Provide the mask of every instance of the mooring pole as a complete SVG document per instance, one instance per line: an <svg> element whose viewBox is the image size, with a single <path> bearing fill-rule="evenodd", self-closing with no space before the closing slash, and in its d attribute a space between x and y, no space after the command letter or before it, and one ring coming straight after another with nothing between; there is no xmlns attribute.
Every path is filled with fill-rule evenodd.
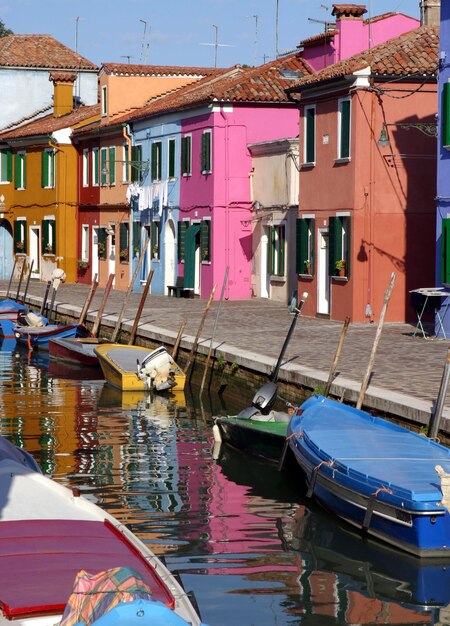
<svg viewBox="0 0 450 626"><path fill-rule="evenodd" d="M197 349L198 343L200 336L205 320L213 299L217 286L217 284L214 284L207 304L203 313L195 339L188 357L187 363L183 372L187 375L191 362L194 356L195 361L195 354Z"/></svg>
<svg viewBox="0 0 450 626"><path fill-rule="evenodd" d="M19 282L17 290L16 299L18 302L20 290L23 278L25 267L26 259L27 258L23 257L23 261L20 274Z"/></svg>
<svg viewBox="0 0 450 626"><path fill-rule="evenodd" d="M7 293L6 294L6 298L9 298L10 291L13 278L15 269L17 264L17 259L15 256L14 261L13 268L11 274L8 285Z"/></svg>
<svg viewBox="0 0 450 626"><path fill-rule="evenodd" d="M34 263L34 259L32 259L31 262L29 269L25 286L24 293L22 298L22 302L25 303L28 290L29 286L30 279L33 268Z"/></svg>
<svg viewBox="0 0 450 626"><path fill-rule="evenodd" d="M435 440L439 431L439 427L442 416L443 409L450 378L450 349L449 347L447 354L441 381L438 397L436 403L430 422L428 437Z"/></svg>
<svg viewBox="0 0 450 626"><path fill-rule="evenodd" d="M93 337L97 337L106 303L107 299L112 288L112 286L115 276L112 272L109 276L107 283L105 287L104 295L97 313L96 319L93 326L91 333Z"/></svg>
<svg viewBox="0 0 450 626"><path fill-rule="evenodd" d="M326 385L324 393L324 397L328 397L328 396L334 376L343 346L345 338L348 328L350 320L349 315L345 319L343 327L341 333L339 343L337 347L336 351L332 365L330 369L328 380Z"/></svg>
<svg viewBox="0 0 450 626"><path fill-rule="evenodd" d="M138 328L138 326L142 313L148 293L153 276L155 270L151 269L148 274L146 282L141 297L140 303L138 309L129 338L128 345L134 345Z"/></svg>
<svg viewBox="0 0 450 626"><path fill-rule="evenodd" d="M95 294L96 290L98 286L97 273L95 273L91 287L82 309L78 322L80 325L84 324L88 313L89 308Z"/></svg>

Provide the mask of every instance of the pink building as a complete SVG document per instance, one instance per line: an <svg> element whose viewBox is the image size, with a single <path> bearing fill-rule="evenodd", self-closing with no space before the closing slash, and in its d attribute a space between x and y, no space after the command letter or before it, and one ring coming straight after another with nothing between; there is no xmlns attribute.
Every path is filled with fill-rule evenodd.
<svg viewBox="0 0 450 626"><path fill-rule="evenodd" d="M324 316L339 320L348 316L355 322L373 321L378 319L392 271L396 273L396 282L387 313L387 320L401 322L415 320L415 314L410 302L410 290L434 284L435 227L434 200L436 193L436 90L439 31L437 27L424 26L302 79L289 93L299 99L301 113L300 200L297 270L299 276L299 291L309 291L310 296L305 307L305 314ZM311 275L306 270L307 262L312 265Z"/></svg>

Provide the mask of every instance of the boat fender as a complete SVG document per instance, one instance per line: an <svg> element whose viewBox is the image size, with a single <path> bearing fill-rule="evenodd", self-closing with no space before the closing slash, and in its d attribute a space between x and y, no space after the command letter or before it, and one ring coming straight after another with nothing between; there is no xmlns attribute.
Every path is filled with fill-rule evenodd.
<svg viewBox="0 0 450 626"><path fill-rule="evenodd" d="M450 512L450 473L446 473L440 465L436 465L435 469L438 474L440 478L442 495L442 499L440 503L443 506Z"/></svg>
<svg viewBox="0 0 450 626"><path fill-rule="evenodd" d="M217 424L214 424L212 429L213 431L214 441L218 443L222 443L222 437L220 431L220 430Z"/></svg>
<svg viewBox="0 0 450 626"><path fill-rule="evenodd" d="M120 603L113 608L97 620L91 623L91 626L177 626L187 626L188 623L174 612L159 601L143 600L141 599L126 603ZM81 622L73 626L82 626Z"/></svg>

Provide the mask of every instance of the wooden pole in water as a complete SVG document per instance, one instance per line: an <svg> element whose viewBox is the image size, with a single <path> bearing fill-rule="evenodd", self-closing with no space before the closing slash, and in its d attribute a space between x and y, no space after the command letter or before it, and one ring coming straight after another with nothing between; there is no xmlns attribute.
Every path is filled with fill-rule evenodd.
<svg viewBox="0 0 450 626"><path fill-rule="evenodd" d="M115 328L112 335L111 340L113 343L116 342L117 338L124 315L126 307L128 303L132 290L133 286L135 282L142 265L147 249L150 243L150 239L149 239L141 253L139 258L130 283L119 315L117 321Z"/></svg>
<svg viewBox="0 0 450 626"><path fill-rule="evenodd" d="M436 403L430 422L428 436L432 439L436 439L438 432L443 410L450 377L450 347L448 350L443 372L438 397Z"/></svg>
<svg viewBox="0 0 450 626"><path fill-rule="evenodd" d="M214 294L218 284L214 284L207 304L203 313L197 333L195 339L188 357L188 360L184 370L185 374L187 374L193 357L195 353L197 348L200 335L202 329L208 312L212 302Z"/></svg>
<svg viewBox="0 0 450 626"><path fill-rule="evenodd" d="M183 320L182 320L178 333L177 337L172 353L172 358L176 361L180 343L181 343L182 333L185 327L187 321Z"/></svg>
<svg viewBox="0 0 450 626"><path fill-rule="evenodd" d="M90 290L86 299L79 318L78 323L80 324L84 324L88 313L89 308L95 294L96 290L98 286L97 273L95 273L93 280Z"/></svg>
<svg viewBox="0 0 450 626"><path fill-rule="evenodd" d="M348 328L350 320L349 315L345 319L343 327L341 333L339 343L337 347L336 351L332 365L330 369L329 375L325 389L324 394L325 397L329 397L328 396L337 366L339 359L343 346L345 338Z"/></svg>
<svg viewBox="0 0 450 626"><path fill-rule="evenodd" d="M380 315L380 317L371 355L368 366L360 391L356 407L359 410L362 406L364 397L372 371L378 346L381 335L384 319L395 281L396 273L392 272L389 285L385 293L383 306Z"/></svg>
<svg viewBox="0 0 450 626"><path fill-rule="evenodd" d="M50 290L51 284L52 281L50 279L47 283L46 289L43 300L42 301L40 312L41 316L42 315L44 314L47 303L48 295Z"/></svg>
<svg viewBox="0 0 450 626"><path fill-rule="evenodd" d="M24 293L22 298L22 302L25 303L26 298L29 286L30 279L32 271L34 264L34 259L32 259L31 262L29 269L25 286Z"/></svg>
<svg viewBox="0 0 450 626"><path fill-rule="evenodd" d="M202 395L208 369L212 352L213 343L215 335L221 306L228 277L229 270L229 266L227 266L224 278L220 297L216 313L213 331L211 336L210 345L205 363L204 371L200 389L200 397Z"/></svg>
<svg viewBox="0 0 450 626"><path fill-rule="evenodd" d="M153 277L154 271L155 270L151 269L148 274L146 283L143 290L137 314L136 315L128 343L128 345L133 345L135 341L136 336L139 322L148 293L151 282Z"/></svg>
<svg viewBox="0 0 450 626"><path fill-rule="evenodd" d="M23 278L25 268L26 258L27 257L23 257L23 260L20 275L19 282L16 295L16 302L17 300L18 302L21 285Z"/></svg>
<svg viewBox="0 0 450 626"><path fill-rule="evenodd" d="M8 285L7 293L6 294L6 298L9 298L10 291L13 278L15 270L17 263L17 257L15 257L14 260L13 268L11 274Z"/></svg>
<svg viewBox="0 0 450 626"><path fill-rule="evenodd" d="M115 276L115 274L110 274L106 285L104 294L97 315L93 328L91 333L93 337L97 337L103 314L106 304L107 299L111 290L112 286Z"/></svg>

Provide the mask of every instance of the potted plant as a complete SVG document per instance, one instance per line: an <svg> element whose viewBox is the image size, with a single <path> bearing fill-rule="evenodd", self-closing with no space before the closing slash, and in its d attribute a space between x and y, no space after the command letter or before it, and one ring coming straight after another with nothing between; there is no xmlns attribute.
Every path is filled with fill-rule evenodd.
<svg viewBox="0 0 450 626"><path fill-rule="evenodd" d="M154 245L152 249L153 254L153 258L155 258L155 260L158 256L159 249L158 245Z"/></svg>
<svg viewBox="0 0 450 626"><path fill-rule="evenodd" d="M103 257L105 256L106 251L106 247L104 243L100 242L98 244L98 256Z"/></svg>
<svg viewBox="0 0 450 626"><path fill-rule="evenodd" d="M84 259L78 259L77 264L79 269L82 270L86 270L88 266L88 261Z"/></svg>
<svg viewBox="0 0 450 626"><path fill-rule="evenodd" d="M128 261L129 257L129 253L128 249L122 249L120 252L119 257L120 255L120 260L124 262Z"/></svg>
<svg viewBox="0 0 450 626"><path fill-rule="evenodd" d="M337 270L337 275L341 276L345 276L346 274L346 261L343 259L339 259L335 264L336 272Z"/></svg>
<svg viewBox="0 0 450 626"><path fill-rule="evenodd" d="M49 242L48 242L45 247L45 253L48 254L53 254L54 252L53 248L53 244Z"/></svg>
<svg viewBox="0 0 450 626"><path fill-rule="evenodd" d="M311 275L311 261L308 259L307 258L304 262L305 268L305 272L307 275Z"/></svg>
<svg viewBox="0 0 450 626"><path fill-rule="evenodd" d="M25 247L25 245L24 241L17 241L15 247L16 247L16 251L21 252L23 252Z"/></svg>

